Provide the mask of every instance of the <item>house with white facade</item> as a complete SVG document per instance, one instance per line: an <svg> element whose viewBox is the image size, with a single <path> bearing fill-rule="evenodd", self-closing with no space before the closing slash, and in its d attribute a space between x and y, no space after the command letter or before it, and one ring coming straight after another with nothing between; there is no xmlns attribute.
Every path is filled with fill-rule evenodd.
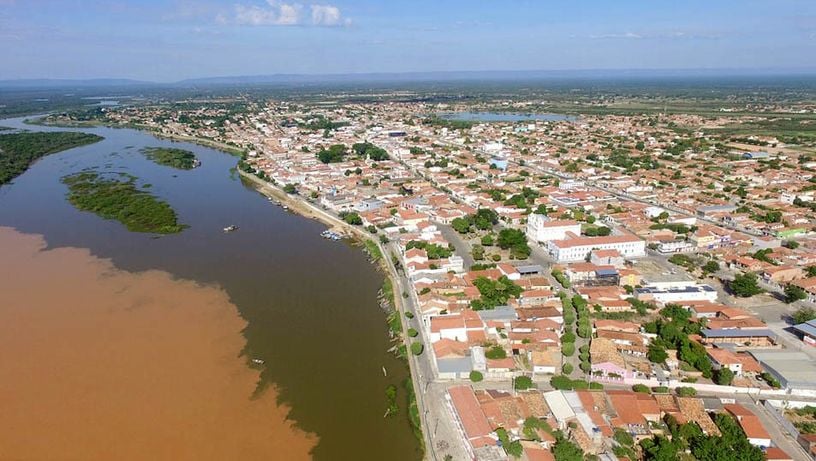
<svg viewBox="0 0 816 461"><path fill-rule="evenodd" d="M593 250L616 250L625 258L643 257L646 253L646 242L631 234L625 234L596 237L580 237L576 234L569 232L566 239L547 241L547 251L559 262L568 262L585 260Z"/></svg>
<svg viewBox="0 0 816 461"><path fill-rule="evenodd" d="M529 239L535 242L545 242L553 240L562 240L566 238L568 232L579 235L581 231L581 226L577 221L571 220L550 220L547 216L539 214L530 214L527 221L526 234Z"/></svg>

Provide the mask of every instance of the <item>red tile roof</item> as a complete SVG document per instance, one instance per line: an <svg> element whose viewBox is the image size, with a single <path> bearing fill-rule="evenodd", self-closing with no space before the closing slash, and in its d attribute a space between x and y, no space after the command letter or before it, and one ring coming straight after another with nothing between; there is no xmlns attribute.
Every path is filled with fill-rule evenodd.
<svg viewBox="0 0 816 461"><path fill-rule="evenodd" d="M487 436L492 430L477 400L471 387L469 386L456 386L448 389L448 392L451 397L453 405L465 431L468 439L472 439Z"/></svg>

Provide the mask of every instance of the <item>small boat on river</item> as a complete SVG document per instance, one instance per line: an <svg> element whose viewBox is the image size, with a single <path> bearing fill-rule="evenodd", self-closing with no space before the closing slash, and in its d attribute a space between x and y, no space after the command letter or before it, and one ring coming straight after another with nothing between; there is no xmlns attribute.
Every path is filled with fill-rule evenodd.
<svg viewBox="0 0 816 461"><path fill-rule="evenodd" d="M235 225L231 225L224 228L223 229L224 232L227 233L235 231L239 229L239 227Z"/></svg>

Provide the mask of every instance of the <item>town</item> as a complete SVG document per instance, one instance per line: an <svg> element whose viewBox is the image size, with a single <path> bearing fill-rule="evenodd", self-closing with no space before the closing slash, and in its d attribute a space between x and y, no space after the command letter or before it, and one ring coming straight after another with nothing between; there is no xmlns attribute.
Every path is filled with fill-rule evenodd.
<svg viewBox="0 0 816 461"><path fill-rule="evenodd" d="M200 104L150 104L107 108L94 114L103 123L143 128L166 137L200 142L239 153L241 174L358 230L394 272L392 305L400 318L395 335L411 365L428 459L629 460L674 459L797 460L816 457L816 154L813 137L765 133L786 124L807 127L816 111L812 104L744 107L747 116L730 107L703 113L650 111L645 113L532 114L536 101L493 100L488 103L425 102L245 101L234 99ZM77 118L70 113L47 117L46 123L65 123Z"/></svg>

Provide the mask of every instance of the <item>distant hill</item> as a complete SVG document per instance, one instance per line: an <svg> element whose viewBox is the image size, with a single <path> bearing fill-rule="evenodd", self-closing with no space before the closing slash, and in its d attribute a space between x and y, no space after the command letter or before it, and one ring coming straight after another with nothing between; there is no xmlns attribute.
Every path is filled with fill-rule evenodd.
<svg viewBox="0 0 816 461"><path fill-rule="evenodd" d="M26 89L31 88L68 88L91 87L113 87L154 85L156 83L129 79L17 79L15 80L0 80L0 88Z"/></svg>
<svg viewBox="0 0 816 461"><path fill-rule="evenodd" d="M750 77L754 76L813 75L816 70L774 70L758 69L754 70L714 69L657 69L611 70L601 69L599 70L540 70L518 71L466 71L432 72L376 73L329 74L284 74L245 76L233 76L187 79L174 84L180 86L231 85L320 83L408 82L487 80L499 81L508 80L623 79L660 78L689 78L739 76Z"/></svg>
<svg viewBox="0 0 816 461"><path fill-rule="evenodd" d="M0 80L0 88L9 89L53 88L91 88L140 86L174 88L217 86L277 85L292 85L366 83L445 82L468 81L513 81L620 80L667 79L694 79L732 77L741 78L810 76L816 75L816 69L807 69L630 69L561 70L416 72L384 73L314 74L279 74L244 76L230 76L195 78L169 83L163 83L125 79L38 79Z"/></svg>

